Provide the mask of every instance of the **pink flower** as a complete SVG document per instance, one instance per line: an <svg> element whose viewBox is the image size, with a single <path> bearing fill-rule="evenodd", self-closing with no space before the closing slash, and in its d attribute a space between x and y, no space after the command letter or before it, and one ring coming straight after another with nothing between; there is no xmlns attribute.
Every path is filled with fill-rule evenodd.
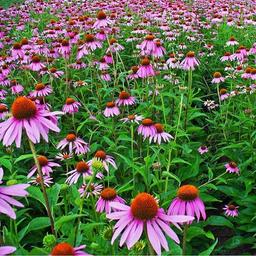
<svg viewBox="0 0 256 256"><path fill-rule="evenodd" d="M217 84L225 81L224 76L223 78L220 72L215 72L213 75L214 78L213 79L211 82L214 84L214 83Z"/></svg>
<svg viewBox="0 0 256 256"><path fill-rule="evenodd" d="M158 123L157 123L155 124L154 124L156 131L157 132L153 135L149 137L149 142L152 143L150 142L158 143L160 145L163 139L164 142L169 142L171 138L172 139L173 139L173 135L172 137L169 133L164 132L164 128L162 124Z"/></svg>
<svg viewBox="0 0 256 256"><path fill-rule="evenodd" d="M97 49L98 48L102 48L102 42L98 41L95 40L95 36L92 34L86 34L85 37L85 41L84 48L85 46L88 50L93 51Z"/></svg>
<svg viewBox="0 0 256 256"><path fill-rule="evenodd" d="M34 143L40 143L40 134L44 140L48 142L48 134L50 129L56 132L61 131L53 121L53 117L56 121L56 114L60 114L62 112L49 112L42 109L38 109L35 103L26 97L20 96L13 102L11 110L13 116L8 119L0 124L0 138L5 146L10 146L15 140L16 146L18 149L21 145L22 130L25 129L27 135L30 140Z"/></svg>
<svg viewBox="0 0 256 256"><path fill-rule="evenodd" d="M232 60L231 55L231 53L229 52L227 52L223 55L225 56L222 56L220 60L223 62L226 61L231 61Z"/></svg>
<svg viewBox="0 0 256 256"><path fill-rule="evenodd" d="M198 152L202 155L208 152L208 147L203 145L198 148Z"/></svg>
<svg viewBox="0 0 256 256"><path fill-rule="evenodd" d="M118 43L117 44L117 40L115 38L111 38L109 41L109 45L110 44L106 52L108 52L106 53L110 52L114 53L119 51L124 50L124 47Z"/></svg>
<svg viewBox="0 0 256 256"><path fill-rule="evenodd" d="M139 46L139 47L144 55L149 55L155 50L156 46L154 41L155 37L153 34L148 34L145 38L145 39Z"/></svg>
<svg viewBox="0 0 256 256"><path fill-rule="evenodd" d="M114 228L115 229L114 233L112 237L111 244L113 244L117 237L122 233L120 241L119 246L126 244L129 249L139 240L144 230L153 248L157 255L161 255L161 247L163 247L166 251L170 251L168 245L165 235L169 236L173 240L177 243L179 243L179 239L175 232L170 228L169 224L172 223L177 227L179 227L177 223L183 223L189 221L191 221L195 218L188 216L181 215L179 216L170 216L166 215L163 209L158 207L158 203L155 198L151 195L147 193L139 193L132 201L130 206L125 205L117 202L110 202L110 207L117 211L107 214L107 218L111 220L118 220Z"/></svg>
<svg viewBox="0 0 256 256"><path fill-rule="evenodd" d="M81 105L80 103L76 101L72 98L67 98L66 101L65 105L64 105L62 110L63 110L64 113L66 113L70 114L78 112L79 108Z"/></svg>
<svg viewBox="0 0 256 256"><path fill-rule="evenodd" d="M60 141L57 146L57 149L61 149L62 150L66 147L70 148L69 149L69 153L72 153L74 149L76 155L84 154L88 152L89 152L89 148L87 143L85 141L78 137L73 133L69 133L66 137L66 138Z"/></svg>
<svg viewBox="0 0 256 256"><path fill-rule="evenodd" d="M231 37L230 38L226 43L227 46L234 46L239 44L235 39L233 36Z"/></svg>
<svg viewBox="0 0 256 256"><path fill-rule="evenodd" d="M69 243L63 242L62 243L58 243L52 250L50 256L57 256L57 255L61 256L66 255L83 256L91 256L91 255L81 250L83 249L87 246L83 245L81 245L77 247L72 247Z"/></svg>
<svg viewBox="0 0 256 256"><path fill-rule="evenodd" d="M238 208L240 207L236 206L235 206L231 204L227 205L224 205L226 206L222 209L225 210L225 215L233 217L237 217L239 213L238 212Z"/></svg>
<svg viewBox="0 0 256 256"><path fill-rule="evenodd" d="M139 134L143 135L144 139L149 138L147 137L152 137L157 133L156 128L152 120L148 118L142 120L142 124L138 127L138 134Z"/></svg>
<svg viewBox="0 0 256 256"><path fill-rule="evenodd" d="M0 255L6 256L5 255L11 254L16 251L16 247L10 246L1 246L0 249Z"/></svg>
<svg viewBox="0 0 256 256"><path fill-rule="evenodd" d="M135 123L139 124L139 123L143 118L142 116L131 114L133 115L129 115L125 118L120 119L122 122L123 120L123 123L129 122L130 123Z"/></svg>
<svg viewBox="0 0 256 256"><path fill-rule="evenodd" d="M226 164L225 165L226 171L229 173L239 173L240 170L239 169L237 165L234 161L232 161Z"/></svg>
<svg viewBox="0 0 256 256"><path fill-rule="evenodd" d="M2 103L0 103L0 119L2 120L6 119L5 118L8 114L8 109L6 104Z"/></svg>
<svg viewBox="0 0 256 256"><path fill-rule="evenodd" d="M104 114L105 117L109 117L118 116L120 114L120 110L119 109L114 102L107 102L106 107L103 114Z"/></svg>
<svg viewBox="0 0 256 256"><path fill-rule="evenodd" d="M34 177L32 177L31 181L28 182L37 186L40 186L41 184L41 179L39 175L37 175L37 176L33 178ZM54 179L48 176L44 176L43 178L44 184L47 187L51 187L49 186L53 183L52 179Z"/></svg>
<svg viewBox="0 0 256 256"><path fill-rule="evenodd" d="M71 47L69 41L64 39L63 41L62 39L61 45L58 49L59 53L65 58L68 59L71 53Z"/></svg>
<svg viewBox="0 0 256 256"><path fill-rule="evenodd" d="M27 68L33 71L39 71L43 69L44 67L45 69L45 65L40 62L40 57L36 55L35 54L32 58L32 60L31 64L28 65Z"/></svg>
<svg viewBox="0 0 256 256"><path fill-rule="evenodd" d="M129 92L124 91L120 92L119 97L116 101L116 104L119 106L123 106L121 105L125 106L134 105L135 103L135 97L129 95L131 94L127 93Z"/></svg>
<svg viewBox="0 0 256 256"><path fill-rule="evenodd" d="M51 174L53 171L52 167L60 167L60 165L56 163L55 163L51 160L47 159L46 157L41 155L42 156L38 156L37 159L41 168L43 175L50 176L50 172ZM29 178L34 175L37 171L37 167L35 164L30 170L29 174L26 176Z"/></svg>
<svg viewBox="0 0 256 256"><path fill-rule="evenodd" d="M94 184L96 183L91 183L89 188L88 188L86 192L87 184L84 183L78 190L78 191L80 195L80 197L85 197L87 198L91 196L96 196L100 195L101 191L102 191L103 187L102 185Z"/></svg>
<svg viewBox="0 0 256 256"><path fill-rule="evenodd" d="M185 70L194 70L200 63L195 57L195 53L191 51L189 52L188 52L185 59L180 63L180 67Z"/></svg>
<svg viewBox="0 0 256 256"><path fill-rule="evenodd" d="M201 217L205 220L206 219L206 215L205 208L203 201L199 198L199 192L197 188L195 186L191 185L183 185L178 189L177 196L172 202L168 210L168 214L171 215L175 215L180 214L182 215L187 214L187 215L196 217L198 221Z"/></svg>
<svg viewBox="0 0 256 256"><path fill-rule="evenodd" d="M158 58L159 58L163 57L166 52L165 48L163 47L161 42L162 41L159 40L155 41L155 47L153 51L152 52L152 56Z"/></svg>
<svg viewBox="0 0 256 256"><path fill-rule="evenodd" d="M96 205L96 211L99 212L103 212L110 213L111 211L110 203L113 202L118 202L122 204L126 203L125 202L125 200L117 195L116 190L112 188L108 187L108 188L103 189L101 193L100 197L97 202ZM114 210L115 212L115 209Z"/></svg>
<svg viewBox="0 0 256 256"><path fill-rule="evenodd" d="M12 209L11 205L18 207L23 207L25 206L13 198L11 197L14 196L24 197L28 195L28 193L25 189L29 187L31 185L27 184L16 184L18 185L5 186L1 186L0 189L0 205L1 205L0 209L0 213L2 213L9 216L10 218L15 219L16 219L16 215L14 210ZM4 183L2 182L4 172L2 168L0 166L0 184ZM1 253L1 248L0 251Z"/></svg>
<svg viewBox="0 0 256 256"><path fill-rule="evenodd" d="M112 24L111 20L108 19L106 15L103 11L99 11L97 15L97 21L93 24L93 28L96 29L104 28L107 27L107 26Z"/></svg>
<svg viewBox="0 0 256 256"><path fill-rule="evenodd" d="M49 95L51 92L52 94L52 88L47 84L39 83L35 85L35 90L32 92L30 94L31 97L43 97Z"/></svg>
<svg viewBox="0 0 256 256"><path fill-rule="evenodd" d="M141 66L140 64L139 68L137 72L137 75L141 78L145 78L155 76L155 73L153 68L151 64L150 65L150 61L146 56L145 58L141 60Z"/></svg>

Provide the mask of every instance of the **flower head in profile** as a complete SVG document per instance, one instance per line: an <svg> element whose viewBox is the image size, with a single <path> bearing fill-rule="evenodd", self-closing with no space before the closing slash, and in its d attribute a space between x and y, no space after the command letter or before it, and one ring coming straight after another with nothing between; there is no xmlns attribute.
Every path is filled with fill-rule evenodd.
<svg viewBox="0 0 256 256"><path fill-rule="evenodd" d="M121 235L119 246L126 244L129 250L139 240L143 233L144 230L153 248L157 255L161 255L161 246L167 251L169 251L168 243L165 236L168 236L177 243L179 243L179 239L175 232L169 226L171 223L178 227L178 223L183 223L188 221L192 221L194 218L190 216L178 215L174 216L169 216L165 213L163 209L159 207L157 200L151 195L143 192L138 194L132 201L130 206L116 202L110 202L110 207L117 211L107 214L107 218L111 220L118 220L114 228L115 230L111 242L113 244L117 237Z"/></svg>
<svg viewBox="0 0 256 256"><path fill-rule="evenodd" d="M72 98L67 98L62 110L63 110L64 113L72 114L78 112L79 110L79 108L81 105L79 102Z"/></svg>
<svg viewBox="0 0 256 256"><path fill-rule="evenodd" d="M31 181L28 182L32 184L34 185L39 186L41 185L41 178L38 174L36 177L31 177ZM51 177L46 175L46 176L43 177L43 181L45 186L47 187L51 187L50 186L53 182Z"/></svg>
<svg viewBox="0 0 256 256"><path fill-rule="evenodd" d="M8 114L8 108L6 104L2 103L0 103L0 120L4 120L5 118Z"/></svg>
<svg viewBox="0 0 256 256"><path fill-rule="evenodd" d="M93 28L98 29L104 28L107 27L107 26L112 24L111 20L108 19L104 11L102 11L102 10L98 12L97 15L97 21L93 24Z"/></svg>
<svg viewBox="0 0 256 256"><path fill-rule="evenodd" d="M158 123L157 123L155 124L154 125L156 130L155 134L149 137L149 140L150 144L152 142L156 143L160 145L163 139L164 142L169 142L171 138L172 140L173 138L173 136L168 133L164 131L164 128L162 124Z"/></svg>
<svg viewBox="0 0 256 256"><path fill-rule="evenodd" d="M145 78L155 76L155 72L152 65L150 63L150 59L147 57L146 57L141 60L141 65L140 65L138 70L137 73L138 77L143 78Z"/></svg>
<svg viewBox="0 0 256 256"><path fill-rule="evenodd" d="M28 137L33 143L39 143L41 135L45 141L48 142L48 134L50 129L56 132L60 131L56 124L56 115L62 112L50 112L40 108L31 100L23 96L19 96L13 103L11 109L12 117L1 123L0 124L0 138L5 146L10 146L14 142L16 143L16 147L20 147L21 145L22 131L25 130Z"/></svg>
<svg viewBox="0 0 256 256"><path fill-rule="evenodd" d="M229 173L239 173L240 170L239 169L236 163L237 162L232 161L226 164L225 165L226 171Z"/></svg>
<svg viewBox="0 0 256 256"><path fill-rule="evenodd" d="M143 119L141 124L138 128L138 134L141 134L144 138L145 139L149 137L153 137L156 133L156 128L153 121L149 118L144 118L146 119Z"/></svg>
<svg viewBox="0 0 256 256"><path fill-rule="evenodd" d="M227 204L229 205L224 205L226 206L222 209L225 210L225 214L226 216L237 217L239 213L238 210L239 207L232 204Z"/></svg>
<svg viewBox="0 0 256 256"><path fill-rule="evenodd" d="M111 101L113 102L107 102L106 107L103 113L105 117L109 117L118 116L120 114L120 110L119 109L116 105L115 102Z"/></svg>
<svg viewBox="0 0 256 256"><path fill-rule="evenodd" d="M172 202L168 210L168 214L171 215L175 215L180 214L184 215L185 214L187 215L196 217L198 221L201 217L205 220L206 219L206 215L205 208L203 201L201 200L199 196L199 192L198 188L192 185L184 185L179 188L177 192L177 196Z"/></svg>
<svg viewBox="0 0 256 256"><path fill-rule="evenodd" d="M225 79L221 74L220 72L216 72L213 74L213 78L211 82L214 84L214 83L217 84L225 81Z"/></svg>
<svg viewBox="0 0 256 256"><path fill-rule="evenodd" d="M25 190L31 185L27 184L19 184L15 185L5 186L0 186L0 205L1 205L0 209L0 213L2 213L8 216L13 219L16 219L16 214L12 207L13 206L20 207L24 207L24 205L15 199L14 200L13 196L24 197L28 195L28 192ZM3 178L4 172L2 168L0 166L0 184L4 183L3 182L2 180ZM0 248L0 253L1 251L1 246Z"/></svg>
<svg viewBox="0 0 256 256"><path fill-rule="evenodd" d="M52 94L52 89L50 85L41 83L39 83L35 85L35 90L32 92L30 94L31 97L39 97L44 96L42 97L49 95L51 92Z"/></svg>
<svg viewBox="0 0 256 256"><path fill-rule="evenodd" d="M76 247L74 247L68 243L64 242L61 243L58 243L52 250L50 256L61 256L66 255L83 256L89 256L91 255L87 253L82 250L87 246L83 245Z"/></svg>
<svg viewBox="0 0 256 256"><path fill-rule="evenodd" d="M80 197L85 197L87 198L91 196L96 196L100 195L101 191L102 191L103 187L101 184L91 183L87 189L87 187L88 185L84 183L78 190L79 194L80 192Z"/></svg>
<svg viewBox="0 0 256 256"><path fill-rule="evenodd" d="M116 99L116 104L119 106L125 106L134 105L135 103L135 97L131 96L128 92L124 91L122 91L122 93L121 91L117 100Z"/></svg>
<svg viewBox="0 0 256 256"><path fill-rule="evenodd" d="M180 63L180 67L185 70L193 70L200 64L199 60L195 57L195 53L191 51L189 51L186 56L184 60Z"/></svg>
<svg viewBox="0 0 256 256"><path fill-rule="evenodd" d="M110 213L111 211L110 203L113 202L118 202L124 204L125 202L125 200L119 196L117 194L116 190L113 188L108 187L104 189L103 189L98 200L96 204L96 211L99 212L103 212Z"/></svg>

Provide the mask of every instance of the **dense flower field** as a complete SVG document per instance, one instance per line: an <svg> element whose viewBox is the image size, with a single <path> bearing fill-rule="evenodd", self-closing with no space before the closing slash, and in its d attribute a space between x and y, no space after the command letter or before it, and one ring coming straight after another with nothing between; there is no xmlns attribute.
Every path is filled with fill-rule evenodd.
<svg viewBox="0 0 256 256"><path fill-rule="evenodd" d="M172 0L58 1L29 0L0 10L0 253L0 254L31 255L214 255L236 254L253 255L256 251L255 145L256 141L256 10L254 1L228 0L194 0L188 1Z"/></svg>

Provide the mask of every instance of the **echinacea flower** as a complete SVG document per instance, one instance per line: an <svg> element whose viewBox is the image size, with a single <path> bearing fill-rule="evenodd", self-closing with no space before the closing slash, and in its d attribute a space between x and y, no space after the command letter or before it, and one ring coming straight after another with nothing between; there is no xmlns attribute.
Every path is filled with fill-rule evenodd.
<svg viewBox="0 0 256 256"><path fill-rule="evenodd" d="M41 178L38 174L37 176L33 178L34 177L31 177L31 181L29 181L29 183L39 186L41 185ZM52 180L54 179L46 175L44 177L43 175L43 180L44 184L46 187L50 187L50 186L53 182Z"/></svg>
<svg viewBox="0 0 256 256"><path fill-rule="evenodd" d="M42 171L43 175L50 176L50 172L51 174L53 171L52 167L59 167L61 166L57 163L54 163L53 161L42 155L40 156L38 156L37 159ZM29 178L33 176L37 171L37 167L35 164L30 170L29 174L26 176Z"/></svg>
<svg viewBox="0 0 256 256"><path fill-rule="evenodd" d="M75 169L67 173L67 175L71 175L66 179L66 183L70 184L68 185L75 184L76 184L80 176L84 177L83 178L83 179L88 176L91 176L92 174L92 170L89 164L84 161L80 161L76 163Z"/></svg>
<svg viewBox="0 0 256 256"><path fill-rule="evenodd" d="M123 123L129 122L130 123L135 123L139 124L139 123L143 118L144 117L134 114L130 114L132 115L128 115L128 116L119 120L123 121Z"/></svg>
<svg viewBox="0 0 256 256"><path fill-rule="evenodd" d="M102 11L102 10L98 12L97 15L97 21L93 24L93 28L95 29L99 29L104 28L111 24L112 24L111 20L108 19L104 11Z"/></svg>
<svg viewBox="0 0 256 256"><path fill-rule="evenodd" d="M160 145L163 139L164 142L169 142L171 138L172 140L173 138L173 136L168 133L165 132L164 129L163 125L159 123L155 123L157 124L154 124L156 130L155 134L149 137L149 142L152 143L150 142L158 143Z"/></svg>
<svg viewBox="0 0 256 256"><path fill-rule="evenodd" d="M232 204L227 204L229 205L224 205L226 206L222 209L225 210L225 214L226 216L237 217L239 213L238 214L238 209L239 207Z"/></svg>
<svg viewBox="0 0 256 256"><path fill-rule="evenodd" d="M59 153L56 155L56 159L61 160L59 161L64 161L72 158L73 156L73 154L72 153L62 152L64 153Z"/></svg>
<svg viewBox="0 0 256 256"><path fill-rule="evenodd" d="M95 196L100 195L101 192L103 188L104 187L100 184L91 183L89 188L87 188L87 184L84 183L78 190L79 194L80 192L80 197L85 197L87 198L91 196Z"/></svg>
<svg viewBox="0 0 256 256"><path fill-rule="evenodd" d="M42 97L49 95L51 92L52 94L52 89L50 85L41 83L39 83L35 85L35 90L30 93L30 96L33 97L39 97L44 96Z"/></svg>
<svg viewBox="0 0 256 256"><path fill-rule="evenodd" d="M183 223L188 221L192 221L194 218L190 216L179 215L175 216L170 216L166 215L163 209L159 207L157 200L151 195L147 193L139 193L132 201L130 206L116 202L111 202L110 204L111 208L115 209L116 211L112 213L107 214L107 218L111 220L118 220L114 228L115 229L114 233L112 237L111 244L113 244L117 237L122 233L119 245L122 246L126 244L129 250L139 239L142 235L143 231L146 232L148 238L150 243L157 254L157 255L161 255L161 247L163 247L166 251L170 251L168 245L165 235L169 236L173 240L177 243L179 243L179 239L175 232L170 228L169 224L171 223L178 227L179 227L177 223Z"/></svg>
<svg viewBox="0 0 256 256"><path fill-rule="evenodd" d="M6 119L5 118L8 114L8 108L6 104L2 103L0 103L0 119L2 120Z"/></svg>
<svg viewBox="0 0 256 256"><path fill-rule="evenodd" d="M230 38L226 43L227 46L234 46L239 44L233 36L231 37Z"/></svg>
<svg viewBox="0 0 256 256"><path fill-rule="evenodd" d="M202 155L208 152L208 147L204 145L203 145L198 148L198 152Z"/></svg>
<svg viewBox="0 0 256 256"><path fill-rule="evenodd" d="M206 219L206 215L205 208L203 201L201 200L199 196L199 192L198 188L192 185L184 185L179 188L177 192L177 196L172 202L168 210L168 214L170 215L185 214L187 215L196 217L198 222L201 217L205 220Z"/></svg>
<svg viewBox="0 0 256 256"><path fill-rule="evenodd" d="M230 94L226 91L228 90L224 88L221 88L219 91L220 96L220 100L222 101L228 98L229 98Z"/></svg>
<svg viewBox="0 0 256 256"><path fill-rule="evenodd" d="M4 255L3 256L11 254L16 251L16 247L10 246L0 246L0 255Z"/></svg>
<svg viewBox="0 0 256 256"><path fill-rule="evenodd" d="M115 169L117 169L117 167L113 157L109 155L107 155L105 151L101 150L98 150L95 154L93 159L89 160L88 163L89 165L93 165L92 164L95 159L101 161L105 170L108 172L109 170L109 164Z"/></svg>
<svg viewBox="0 0 256 256"><path fill-rule="evenodd" d="M72 153L74 151L76 155L84 154L88 152L89 152L88 142L87 144L85 141L78 137L73 133L69 133L66 137L66 138L60 141L57 146L57 149L61 149L62 150L67 147L68 147L69 151L69 153Z"/></svg>
<svg viewBox="0 0 256 256"><path fill-rule="evenodd" d="M65 105L64 105L62 110L63 110L64 113L72 114L78 112L79 108L82 105L74 99L69 97L69 98L66 99Z"/></svg>
<svg viewBox="0 0 256 256"><path fill-rule="evenodd" d="M225 165L226 171L229 173L239 173L240 170L239 169L237 165L234 161L232 161L226 164Z"/></svg>
<svg viewBox="0 0 256 256"><path fill-rule="evenodd" d="M135 103L135 97L131 96L128 92L124 91L122 91L121 93L120 91L119 97L116 101L116 104L119 106L125 106L134 105Z"/></svg>
<svg viewBox="0 0 256 256"><path fill-rule="evenodd" d="M199 60L195 57L195 53L193 51L189 51L186 56L184 60L180 63L180 67L184 70L194 70L196 66L197 67L200 63Z"/></svg>
<svg viewBox="0 0 256 256"><path fill-rule="evenodd" d="M62 112L49 112L45 110L37 108L36 104L31 100L23 96L19 96L13 103L11 108L12 116L8 119L0 124L0 138L5 146L10 146L15 140L16 146L18 149L21 145L22 130L25 129L27 135L30 140L34 143L40 143L40 134L47 143L48 141L48 135L50 129L58 133L60 130L57 126L52 120L52 118L56 118L56 115Z"/></svg>
<svg viewBox="0 0 256 256"><path fill-rule="evenodd" d="M146 55L150 55L155 49L156 46L154 41L155 37L153 34L148 34L145 38L145 39L139 46L140 50L141 48L142 53Z"/></svg>
<svg viewBox="0 0 256 256"><path fill-rule="evenodd" d="M156 128L153 121L149 118L144 118L146 119L143 119L141 124L138 128L138 134L141 134L144 138L145 139L149 137L153 137L156 133Z"/></svg>
<svg viewBox="0 0 256 256"><path fill-rule="evenodd" d="M224 76L223 78L220 72L215 72L213 75L214 78L213 78L211 82L214 84L214 83L217 84L225 81L225 80Z"/></svg>
<svg viewBox="0 0 256 256"><path fill-rule="evenodd" d="M151 64L150 63L150 59L146 57L141 60L141 65L140 65L138 70L137 73L138 77L143 78L145 78L155 76L155 72Z"/></svg>
<svg viewBox="0 0 256 256"><path fill-rule="evenodd" d="M124 204L125 202L125 200L119 196L117 194L116 190L113 188L108 187L104 189L103 189L98 200L96 204L96 211L99 212L103 212L110 213L111 211L110 203L113 202L118 202Z"/></svg>
<svg viewBox="0 0 256 256"><path fill-rule="evenodd" d="M89 256L91 255L87 253L83 251L82 250L86 247L85 245L81 245L77 247L74 247L68 243L64 242L60 243L58 243L52 250L50 256L61 256L66 255L83 256Z"/></svg>
<svg viewBox="0 0 256 256"><path fill-rule="evenodd" d="M103 113L105 117L109 117L118 116L120 114L120 110L119 109L116 105L115 102L111 101L113 102L107 102L106 107Z"/></svg>
<svg viewBox="0 0 256 256"><path fill-rule="evenodd" d="M33 71L39 71L45 67L44 63L43 65L40 58L38 55L34 55L33 57L32 55L31 64L28 65L27 68Z"/></svg>
<svg viewBox="0 0 256 256"><path fill-rule="evenodd" d="M24 205L16 200L17 199L12 198L13 196L24 197L28 195L28 193L25 189L29 187L31 185L27 184L19 184L15 185L5 186L0 186L0 213L2 213L9 216L11 218L16 220L16 216L15 212L11 206L12 205L18 207L24 207ZM0 166L0 184L4 183L2 182L4 172L2 168Z"/></svg>

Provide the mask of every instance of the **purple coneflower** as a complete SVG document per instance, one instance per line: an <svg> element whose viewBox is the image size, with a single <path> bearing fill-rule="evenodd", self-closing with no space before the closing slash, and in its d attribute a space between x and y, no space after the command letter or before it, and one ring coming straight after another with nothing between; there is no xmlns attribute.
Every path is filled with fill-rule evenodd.
<svg viewBox="0 0 256 256"><path fill-rule="evenodd" d="M119 51L124 50L124 47L118 43L116 39L115 38L111 38L109 41L109 45L110 44L107 50L107 53L110 52L114 53Z"/></svg>
<svg viewBox="0 0 256 256"><path fill-rule="evenodd" d="M124 91L121 91L123 92L120 92L118 99L117 98L116 103L119 106L123 106L121 105L125 106L134 105L135 103L135 97L131 96L128 92Z"/></svg>
<svg viewBox="0 0 256 256"><path fill-rule="evenodd" d="M0 103L0 119L2 120L6 119L5 118L8 114L8 108L6 104L2 103Z"/></svg>
<svg viewBox="0 0 256 256"><path fill-rule="evenodd" d="M226 164L225 165L226 171L229 173L239 173L240 170L239 169L237 165L234 161L232 161Z"/></svg>
<svg viewBox="0 0 256 256"><path fill-rule="evenodd" d="M118 116L120 114L120 110L119 109L116 105L115 102L107 102L106 107L103 113L105 117L109 117Z"/></svg>
<svg viewBox="0 0 256 256"><path fill-rule="evenodd" d="M38 186L41 185L41 178L38 174L37 177L31 177L31 181L28 182L30 183ZM52 180L54 179L50 177L46 175L46 176L43 177L44 184L46 187L50 187L50 186L53 182Z"/></svg>
<svg viewBox="0 0 256 256"><path fill-rule="evenodd" d="M185 214L196 217L198 222L201 216L204 220L206 219L206 215L205 208L203 201L199 198L199 192L198 188L192 185L184 185L179 188L177 192L177 196L172 202L168 210L168 214L170 215Z"/></svg>
<svg viewBox="0 0 256 256"><path fill-rule="evenodd" d="M141 78L145 78L155 76L155 73L153 68L151 64L150 65L150 61L149 58L146 57L141 60L141 66L140 64L139 68L137 72L137 75Z"/></svg>
<svg viewBox="0 0 256 256"><path fill-rule="evenodd" d="M143 119L141 124L138 128L138 134L139 134L143 135L144 139L149 137L153 137L156 133L156 128L152 120L148 118L144 119Z"/></svg>
<svg viewBox="0 0 256 256"><path fill-rule="evenodd" d="M193 51L189 51L186 56L186 57L180 64L181 68L185 70L194 70L200 63L195 56L195 53Z"/></svg>
<svg viewBox="0 0 256 256"><path fill-rule="evenodd" d="M104 11L102 11L102 10L98 12L97 17L97 21L93 24L93 28L95 29L99 29L104 28L111 24L112 24L111 20L108 19Z"/></svg>
<svg viewBox="0 0 256 256"><path fill-rule="evenodd" d="M58 133L60 130L57 126L52 120L52 118L56 117L56 114L60 114L62 112L49 112L42 109L38 109L35 103L31 100L23 96L19 96L13 103L11 108L12 116L8 119L0 124L0 138L5 146L9 146L15 141L17 147L19 148L21 145L22 130L25 129L26 133L30 140L34 143L40 143L40 134L48 143L48 135L50 129Z"/></svg>
<svg viewBox="0 0 256 256"><path fill-rule="evenodd" d="M39 83L35 85L35 90L30 93L30 96L33 97L42 97L40 96L44 97L50 94L51 92L52 94L52 89L50 85L41 83Z"/></svg>
<svg viewBox="0 0 256 256"><path fill-rule="evenodd" d="M59 153L56 155L56 159L61 160L59 161L64 161L72 158L73 156L73 154L72 153L62 152L64 153Z"/></svg>
<svg viewBox="0 0 256 256"><path fill-rule="evenodd" d="M40 58L38 55L33 55L35 56L32 56L31 64L28 65L27 68L33 71L39 71L43 69L44 67L45 69L45 65L41 63Z"/></svg>
<svg viewBox="0 0 256 256"><path fill-rule="evenodd" d="M198 148L198 152L202 155L208 152L208 147L204 145L203 145Z"/></svg>
<svg viewBox="0 0 256 256"><path fill-rule="evenodd" d="M85 141L78 137L73 133L69 133L66 137L66 138L60 141L57 146L57 149L61 149L62 150L66 147L70 148L69 149L69 153L72 153L74 149L76 155L84 154L88 152L89 150L88 143L85 142Z"/></svg>
<svg viewBox="0 0 256 256"><path fill-rule="evenodd" d="M68 59L71 53L71 48L70 44L68 40L64 39L63 41L62 39L61 45L58 49L59 52L64 58Z"/></svg>
<svg viewBox="0 0 256 256"><path fill-rule="evenodd" d="M125 202L125 200L117 195L117 193L115 189L109 187L104 189L103 189L98 200L96 204L96 211L99 212L106 212L107 214L111 212L110 202L118 202L122 204L126 203Z"/></svg>
<svg viewBox="0 0 256 256"><path fill-rule="evenodd" d="M107 218L111 220L119 220L114 227L115 231L112 237L111 244L113 244L117 237L122 233L119 245L122 246L126 244L129 250L139 239L142 235L143 231L145 231L150 243L157 254L157 255L161 255L161 247L163 247L166 251L170 251L168 245L165 235L169 236L173 240L177 243L179 243L179 239L175 232L170 228L169 224L171 223L178 227L179 227L177 223L183 223L189 221L191 221L195 218L188 216L181 215L179 216L170 216L166 215L163 209L159 207L157 200L151 195L147 193L139 193L132 201L130 206L116 202L111 202L110 205L116 211L107 215Z"/></svg>
<svg viewBox="0 0 256 256"><path fill-rule="evenodd" d="M93 51L97 49L98 48L102 48L102 43L99 41L95 40L95 36L92 34L86 34L85 37L85 42L84 47L85 47L90 50Z"/></svg>
<svg viewBox="0 0 256 256"><path fill-rule="evenodd" d="M153 34L148 34L145 38L145 39L139 46L139 47L144 54L149 55L155 50L156 46L154 41L155 37Z"/></svg>
<svg viewBox="0 0 256 256"><path fill-rule="evenodd" d="M84 197L88 198L90 196L96 196L100 195L101 192L103 188L103 186L99 184L91 183L89 188L87 190L87 184L83 184L78 190L79 194L80 192L80 197Z"/></svg>
<svg viewBox="0 0 256 256"><path fill-rule="evenodd" d="M72 114L78 112L79 108L82 105L79 102L74 99L69 97L70 98L67 98L62 110L63 110L64 113Z"/></svg>
<svg viewBox="0 0 256 256"><path fill-rule="evenodd" d="M225 210L225 214L226 216L237 217L239 213L238 214L238 209L239 207L232 204L228 204L230 205L224 205L226 206L222 209Z"/></svg>
<svg viewBox="0 0 256 256"><path fill-rule="evenodd" d="M139 77L137 73L137 72L139 69L139 67L137 66L132 66L130 70L130 74L126 77L129 79L134 80L132 79L137 79Z"/></svg>
<svg viewBox="0 0 256 256"><path fill-rule="evenodd" d="M24 197L28 195L28 193L25 189L29 187L31 185L27 184L16 184L18 185L5 186L1 186L0 189L0 203L1 207L0 208L0 212L9 216L10 218L15 219L16 219L16 215L15 212L11 206L12 205L18 207L24 207L24 205L13 198L11 197L14 196ZM2 182L4 172L2 168L0 166L0 184L4 183Z"/></svg>
<svg viewBox="0 0 256 256"><path fill-rule="evenodd" d="M239 44L233 36L231 37L230 38L226 43L227 46L234 46Z"/></svg>
<svg viewBox="0 0 256 256"><path fill-rule="evenodd" d="M135 123L139 124L139 123L143 118L144 117L134 114L130 115L129 115L125 118L120 119L122 122L123 120L123 123L129 122L131 123Z"/></svg>
<svg viewBox="0 0 256 256"><path fill-rule="evenodd" d="M42 156L38 156L37 159L41 168L43 175L50 176L50 172L51 174L53 171L52 167L59 167L61 166L57 163L55 163L51 160L46 157L41 155ZM30 170L29 174L26 176L29 178L33 176L37 171L37 167L35 164Z"/></svg>
<svg viewBox="0 0 256 256"><path fill-rule="evenodd" d="M58 243L52 250L50 254L50 256L61 256L66 255L83 256L91 256L91 255L83 251L82 250L86 247L85 245L81 245L77 247L72 247L69 243L63 242L62 243Z"/></svg>
<svg viewBox="0 0 256 256"><path fill-rule="evenodd" d="M224 76L223 78L220 72L215 72L213 75L214 78L213 78L211 82L214 84L214 83L217 84L225 81L225 80Z"/></svg>
<svg viewBox="0 0 256 256"><path fill-rule="evenodd" d="M149 137L149 140L150 144L153 140L154 143L158 143L160 145L163 139L164 141L165 142L169 142L171 138L172 139L173 139L173 135L172 137L169 133L164 132L164 128L162 124L158 123L154 124L156 130L155 134Z"/></svg>
<svg viewBox="0 0 256 256"><path fill-rule="evenodd" d="M221 88L219 91L220 96L220 100L222 101L228 98L229 98L230 94L226 91L228 90L224 88Z"/></svg>
<svg viewBox="0 0 256 256"><path fill-rule="evenodd" d="M152 52L152 56L156 58L160 58L163 57L166 52L165 48L163 47L161 42L162 41L159 40L155 41L155 47L153 51Z"/></svg>

